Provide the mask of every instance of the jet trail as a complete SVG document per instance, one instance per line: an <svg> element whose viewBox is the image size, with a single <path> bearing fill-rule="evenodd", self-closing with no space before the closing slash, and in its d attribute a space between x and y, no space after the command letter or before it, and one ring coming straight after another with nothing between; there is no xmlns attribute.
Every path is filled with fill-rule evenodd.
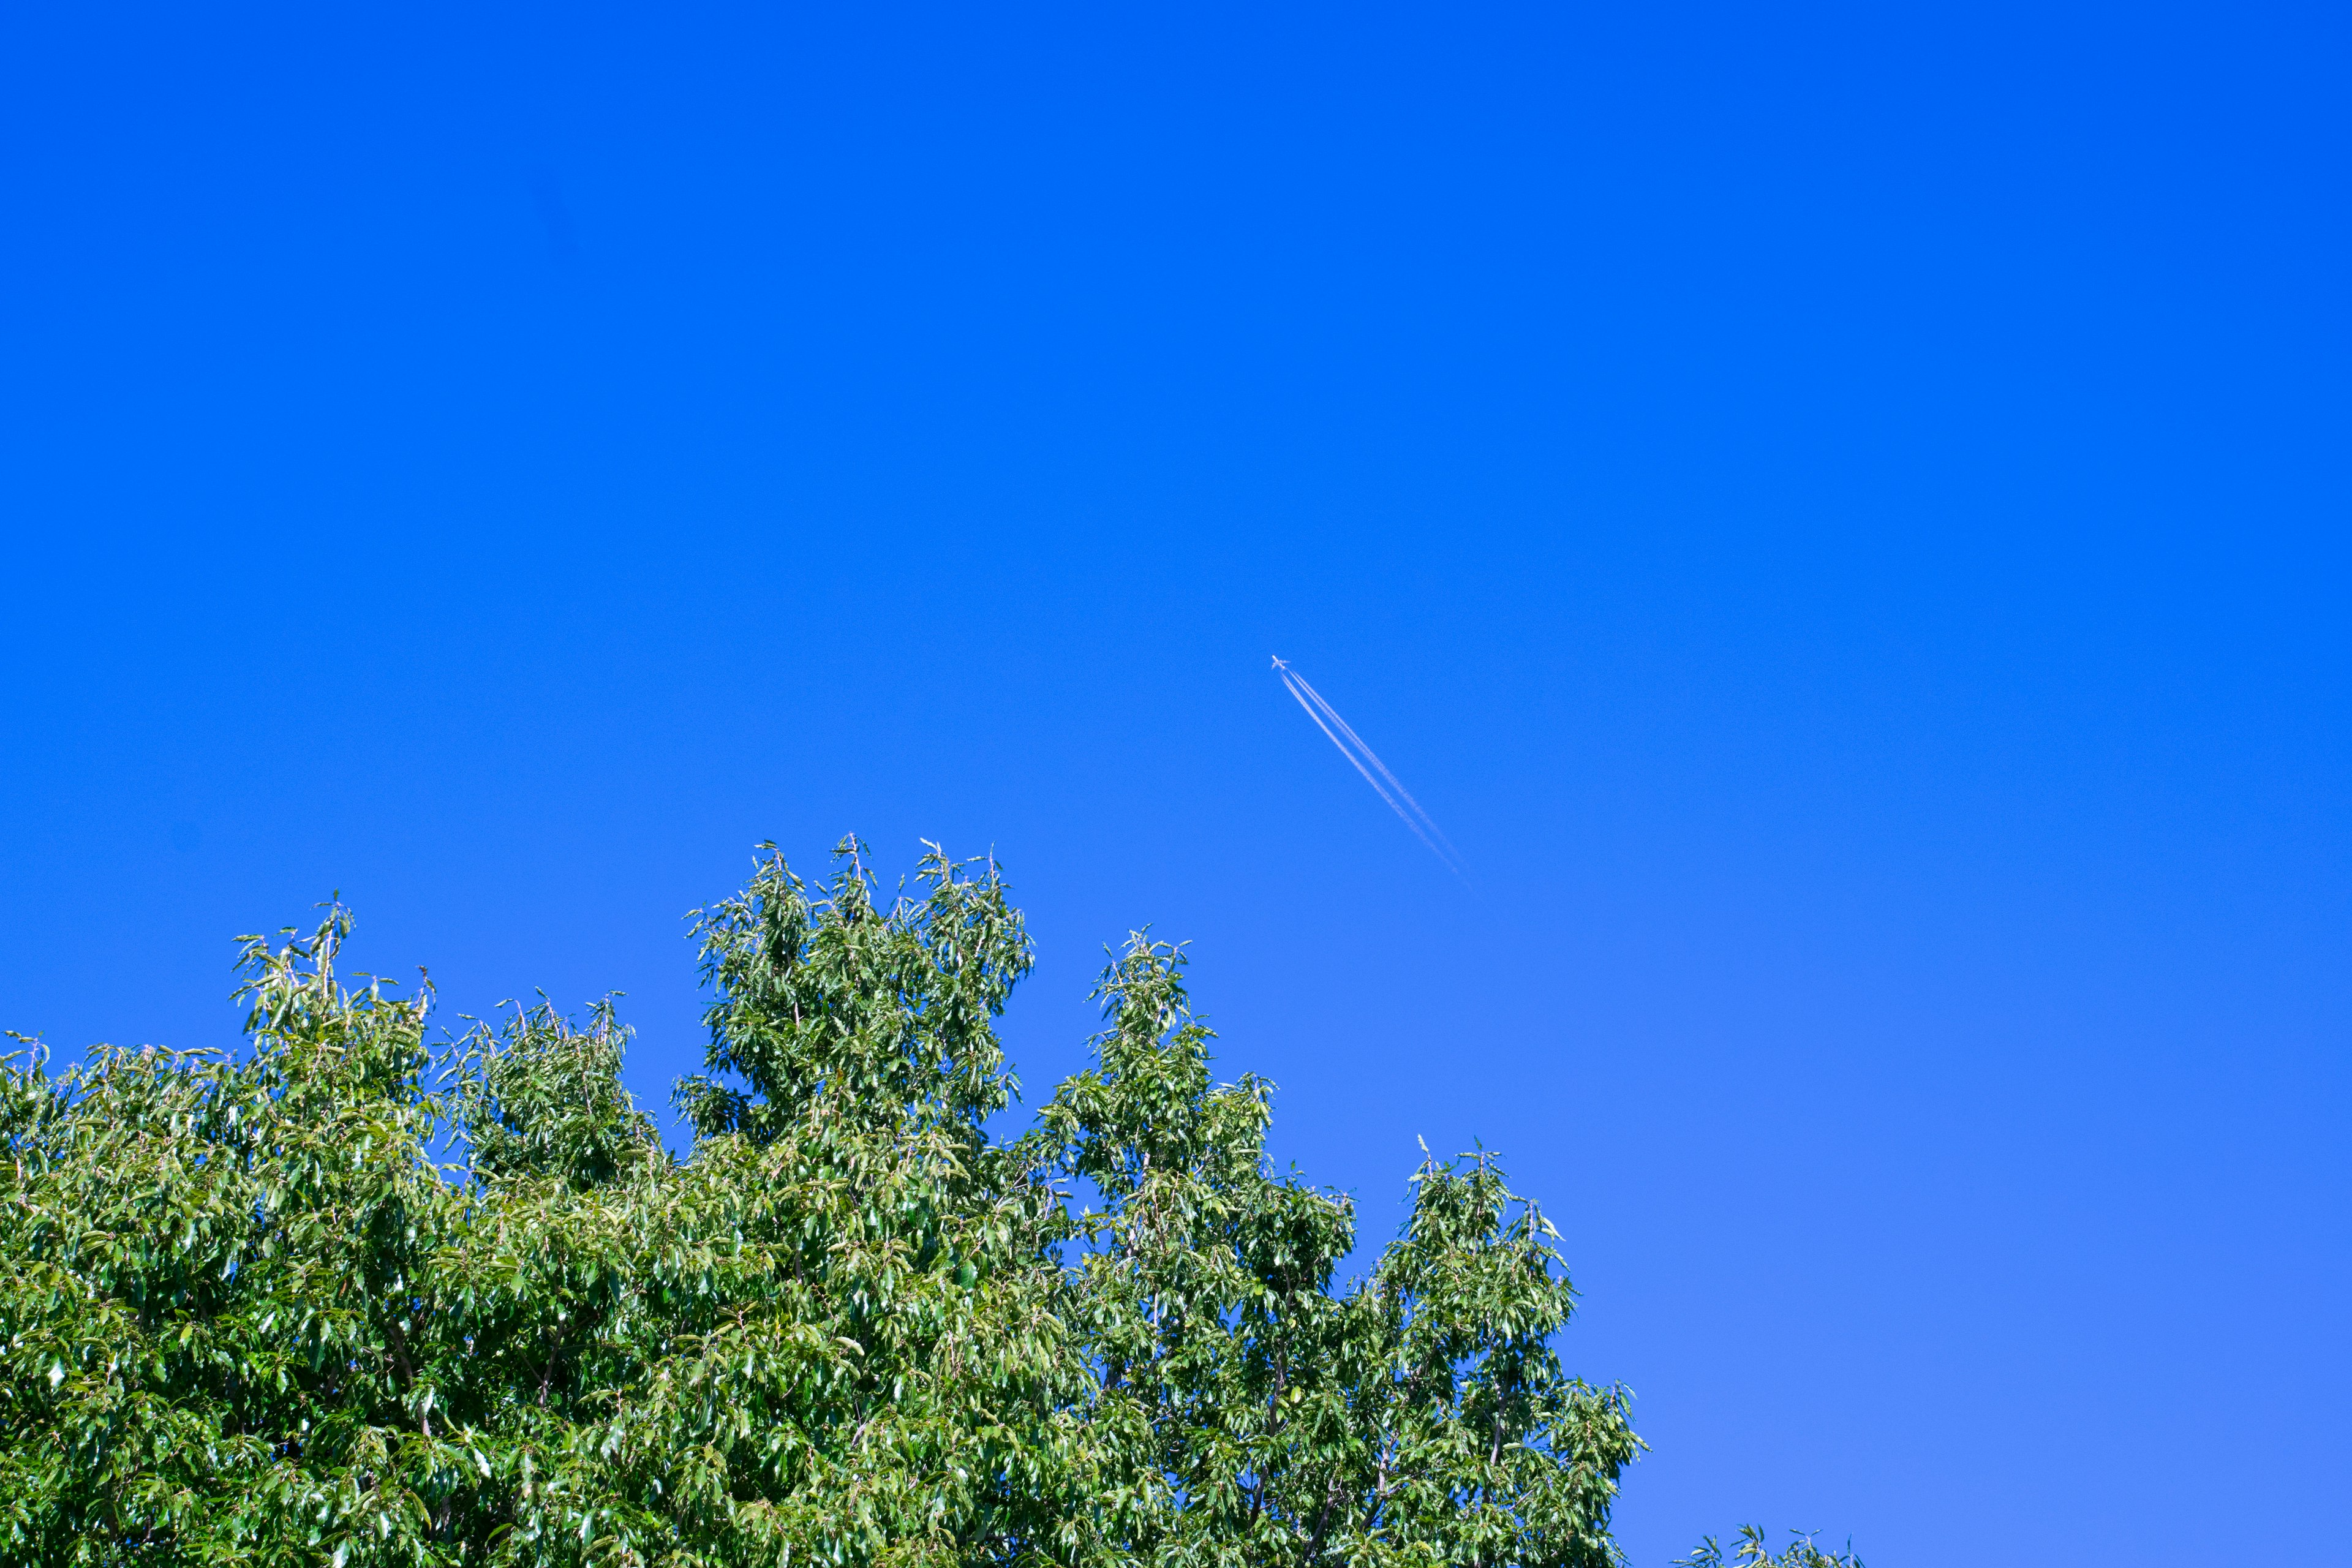
<svg viewBox="0 0 2352 1568"><path fill-rule="evenodd" d="M1406 826L1461 879L1467 880L1459 863L1458 851L1417 801L1373 752L1323 698L1285 661L1276 657L1272 662L1286 688L1318 727Z"/></svg>

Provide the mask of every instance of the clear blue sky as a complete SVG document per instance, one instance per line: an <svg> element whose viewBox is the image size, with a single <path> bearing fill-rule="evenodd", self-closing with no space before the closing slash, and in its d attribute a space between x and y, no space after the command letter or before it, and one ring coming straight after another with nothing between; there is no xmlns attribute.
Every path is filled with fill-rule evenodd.
<svg viewBox="0 0 2352 1568"><path fill-rule="evenodd" d="M542 987L567 1005L625 989L635 1089L656 1105L701 1049L682 912L737 882L762 837L813 870L845 829L908 866L922 836L1007 862L1042 953L1005 1024L1034 1100L1082 1058L1099 950L1138 923L1188 940L1225 1068L1277 1080L1277 1152L1360 1197L1368 1237L1390 1233L1417 1148L1490 1145L1558 1217L1586 1308L1562 1344L1584 1374L1631 1383L1648 1439L1620 1517L1642 1568L1742 1519L1851 1533L1874 1566L2345 1562L2352 1270L2352 739L2347 627L2347 52L2344 13L2318 6L869 8L154 7L14 6L0 22L0 469L7 677L0 716L0 1021L71 1051L92 1040L226 1043L229 936L292 921L340 887L373 967L430 966L452 1014ZM1290 657L1392 764L1464 851L1467 891L1379 805L1267 671Z"/></svg>

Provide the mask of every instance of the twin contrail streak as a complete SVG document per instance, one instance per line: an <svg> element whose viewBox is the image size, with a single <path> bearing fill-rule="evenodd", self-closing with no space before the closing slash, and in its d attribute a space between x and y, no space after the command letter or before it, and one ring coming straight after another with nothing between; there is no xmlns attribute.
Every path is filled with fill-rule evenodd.
<svg viewBox="0 0 2352 1568"><path fill-rule="evenodd" d="M1311 685L1276 656L1272 662L1286 688L1318 727L1405 825L1456 875L1466 881L1458 860L1458 853L1437 825L1383 763Z"/></svg>

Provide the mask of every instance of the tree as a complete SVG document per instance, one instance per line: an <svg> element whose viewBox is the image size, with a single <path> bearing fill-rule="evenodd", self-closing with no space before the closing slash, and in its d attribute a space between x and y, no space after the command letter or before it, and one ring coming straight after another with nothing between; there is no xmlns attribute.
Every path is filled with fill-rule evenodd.
<svg viewBox="0 0 2352 1568"><path fill-rule="evenodd" d="M1636 1451L1622 1389L1596 1389L1562 1374L1550 1342L1572 1305L1547 1221L1508 1192L1493 1160L1422 1166L1411 1222L1360 1286L1334 1294L1333 1273L1354 1245L1353 1212L1346 1198L1267 1173L1264 1146L1270 1086L1255 1078L1212 1087L1205 1028L1187 1012L1179 951L1136 937L1099 988L1112 1027L1098 1040L1099 1065L1066 1083L1044 1110L1041 1136L1056 1165L1086 1180L1101 1198L1080 1220L1087 1242L1070 1309L1097 1373L1089 1401L1120 1472L1125 1551L1151 1563L1390 1563L1607 1564L1615 1555L1606 1526L1617 1475Z"/></svg>
<svg viewBox="0 0 2352 1568"><path fill-rule="evenodd" d="M239 949L249 1043L236 1053L101 1048L57 1075L30 1042L0 1080L9 1163L0 1173L0 1530L8 1561L64 1563L1060 1565L1585 1565L1618 1561L1607 1527L1619 1474L1637 1451L1623 1391L1567 1377L1553 1346L1573 1302L1551 1228L1486 1156L1423 1163L1407 1226L1358 1284L1336 1282L1355 1239L1349 1201L1267 1168L1268 1085L1212 1082L1207 1031L1188 1011L1180 951L1137 937L1104 974L1097 1065L1061 1086L1024 1136L991 1136L1015 1087L992 1025L1032 952L996 866L925 855L913 888L885 903L851 840L816 893L771 852L742 892L697 914L709 1030L706 1070L677 1086L693 1147L674 1159L617 1077L628 1034L607 1000L577 1025L544 1003L431 1041L431 992L336 977L349 912Z"/></svg>

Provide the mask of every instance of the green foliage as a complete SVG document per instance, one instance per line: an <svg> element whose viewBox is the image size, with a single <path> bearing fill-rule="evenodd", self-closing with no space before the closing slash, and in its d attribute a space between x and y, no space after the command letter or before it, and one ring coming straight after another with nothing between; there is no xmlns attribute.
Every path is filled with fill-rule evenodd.
<svg viewBox="0 0 2352 1568"><path fill-rule="evenodd" d="M1264 1145L1270 1085L1254 1078L1212 1086L1205 1028L1187 1013L1178 951L1137 938L1099 988L1112 1027L1098 1039L1099 1065L1067 1082L1044 1111L1041 1141L1102 1196L1081 1222L1088 1241L1071 1309L1098 1364L1094 1418L1116 1440L1118 1534L1127 1553L1152 1563L1397 1563L1607 1564L1616 1555L1605 1526L1618 1473L1636 1450L1622 1389L1596 1389L1562 1375L1550 1342L1572 1305L1548 1223L1507 1191L1492 1160L1423 1165L1411 1222L1360 1287L1334 1295L1333 1272L1354 1246L1353 1210L1346 1198L1267 1173Z"/></svg>
<svg viewBox="0 0 2352 1568"><path fill-rule="evenodd" d="M594 1005L586 1031L576 1031L544 998L535 1010L518 1009L497 1034L478 1027L467 1037L457 1060L455 1119L470 1151L472 1172L485 1183L532 1175L559 1177L573 1191L585 1191L611 1184L626 1166L642 1162L659 1138L651 1118L637 1110L618 1078L628 1031L617 1023L610 997Z"/></svg>
<svg viewBox="0 0 2352 1568"><path fill-rule="evenodd" d="M1792 1542L1778 1556L1771 1553L1759 1526L1743 1526L1732 1556L1727 1557L1717 1537L1706 1537L1700 1548L1688 1558L1676 1560L1675 1568L1864 1568L1860 1558L1849 1547L1838 1552L1824 1552L1816 1546L1811 1533L1791 1531Z"/></svg>
<svg viewBox="0 0 2352 1568"><path fill-rule="evenodd" d="M443 1104L425 1088L425 1001L339 986L331 964L350 919L337 908L311 938L276 948L249 937L242 952L253 1049L244 1056L98 1047L82 1067L50 1079L36 1053L21 1058L4 1083L12 1161L0 1175L8 1279L0 1290L0 1334L5 1334L5 1458L0 1458L0 1518L11 1560L45 1563L305 1561L327 1542L415 1537L477 1492L481 1454L453 1424L431 1296L436 1258L462 1238L465 1202L425 1156Z"/></svg>
<svg viewBox="0 0 2352 1568"><path fill-rule="evenodd" d="M1355 1237L1350 1202L1267 1165L1268 1084L1212 1080L1208 1032L1187 1010L1181 952L1138 937L1104 975L1097 1066L1062 1085L1024 1137L990 1134L1016 1088L992 1026L1032 952L996 867L925 857L913 889L885 903L848 841L833 879L814 893L772 855L740 894L697 915L710 1031L705 1071L677 1086L694 1146L675 1160L617 1077L627 1035L606 1001L577 1026L544 1003L434 1044L429 996L335 977L349 914L240 951L250 1044L236 1054L101 1048L58 1075L33 1047L0 1076L0 1243L9 1265L0 1284L0 1559L43 1563L875 1565L1054 1564L1075 1568L1610 1564L1616 1478L1637 1451L1623 1391L1568 1377L1553 1347L1573 1303L1550 1227L1486 1155L1422 1165L1410 1223L1358 1284L1336 1284Z"/></svg>

